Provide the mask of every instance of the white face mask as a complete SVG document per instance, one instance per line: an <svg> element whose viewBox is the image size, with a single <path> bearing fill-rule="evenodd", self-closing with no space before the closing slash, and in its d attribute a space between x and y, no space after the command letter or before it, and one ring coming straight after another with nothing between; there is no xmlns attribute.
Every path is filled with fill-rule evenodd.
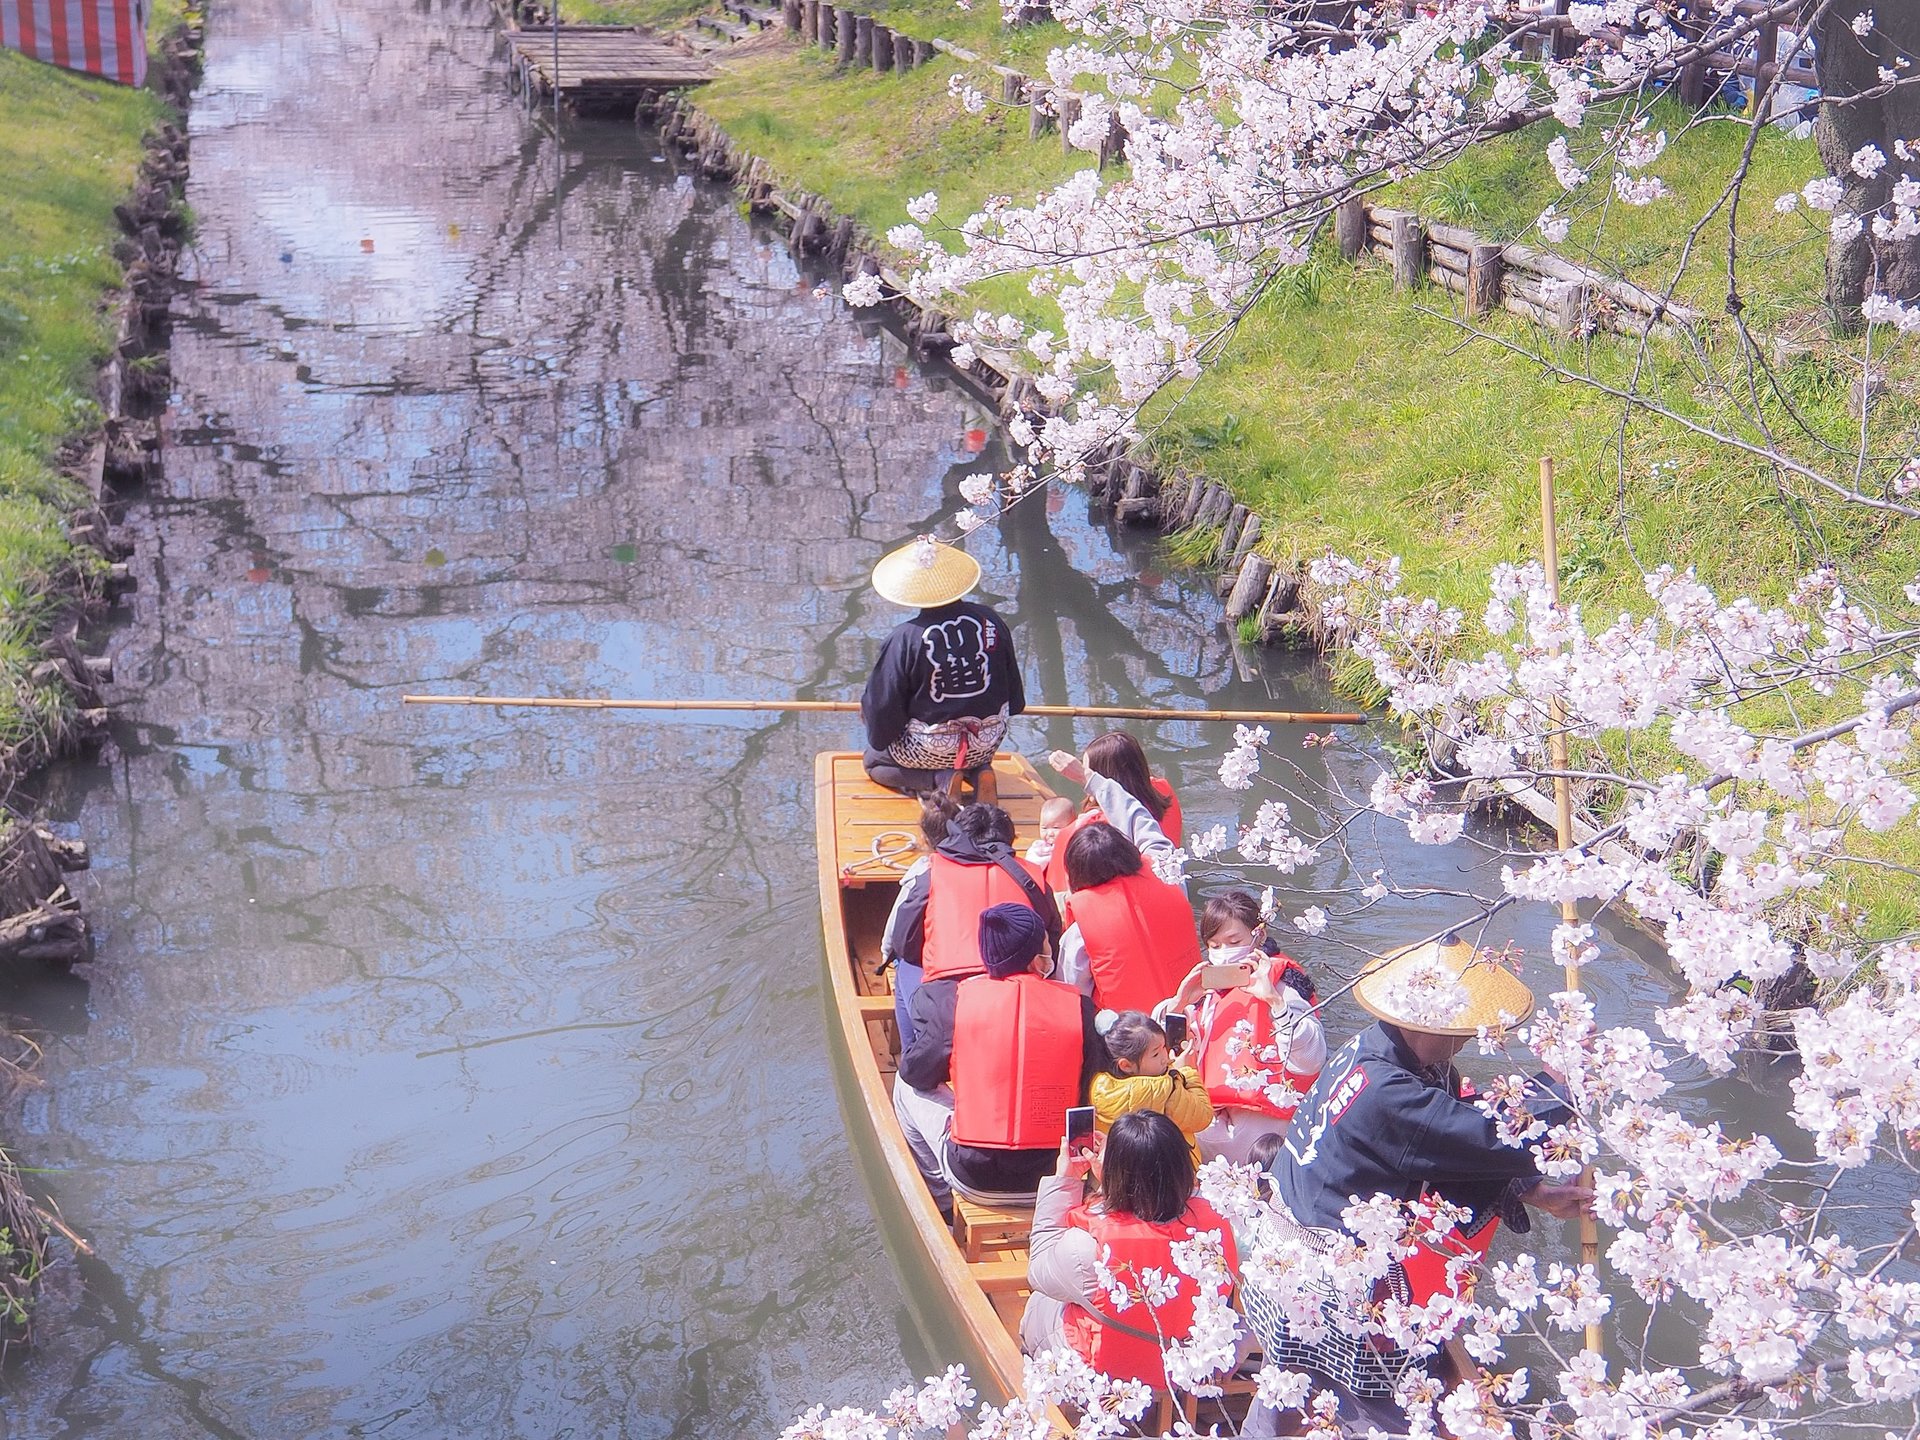
<svg viewBox="0 0 1920 1440"><path fill-rule="evenodd" d="M1237 964L1259 955L1257 944L1250 943L1242 945L1216 945L1207 947L1207 959L1209 963L1225 965Z"/></svg>

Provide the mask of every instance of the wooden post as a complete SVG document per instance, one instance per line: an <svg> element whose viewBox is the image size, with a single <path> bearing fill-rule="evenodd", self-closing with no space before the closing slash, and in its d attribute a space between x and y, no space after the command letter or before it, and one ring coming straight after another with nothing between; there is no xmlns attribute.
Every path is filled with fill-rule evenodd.
<svg viewBox="0 0 1920 1440"><path fill-rule="evenodd" d="M874 71L885 72L891 71L893 64L893 33L889 28L876 21L872 24L871 41L871 64Z"/></svg>
<svg viewBox="0 0 1920 1440"><path fill-rule="evenodd" d="M813 43L818 37L820 0L803 0L804 9L801 33L804 42Z"/></svg>
<svg viewBox="0 0 1920 1440"><path fill-rule="evenodd" d="M1008 72L1001 75L1001 99L1004 104L1014 106L1022 104L1024 100L1024 80L1019 74Z"/></svg>
<svg viewBox="0 0 1920 1440"><path fill-rule="evenodd" d="M1779 22L1770 20L1760 31L1755 56L1755 66L1752 111L1759 113L1765 92L1778 70L1777 58L1779 45Z"/></svg>
<svg viewBox="0 0 1920 1440"><path fill-rule="evenodd" d="M1556 24L1550 35L1547 54L1554 60L1564 60L1571 57L1578 48L1579 41L1570 24ZM1568 15L1569 0L1553 0L1550 13L1556 21L1565 20Z"/></svg>
<svg viewBox="0 0 1920 1440"><path fill-rule="evenodd" d="M1055 103L1063 153L1071 153L1073 146L1069 134L1071 127L1079 119L1081 111L1081 100L1077 93L1067 92L1055 92Z"/></svg>
<svg viewBox="0 0 1920 1440"><path fill-rule="evenodd" d="M789 31L797 33L801 29L804 13L804 6L801 0L783 0L782 18L785 28Z"/></svg>
<svg viewBox="0 0 1920 1440"><path fill-rule="evenodd" d="M1392 223L1392 242L1395 290L1417 290L1425 283L1428 263L1425 231L1416 215L1405 212L1395 213Z"/></svg>
<svg viewBox="0 0 1920 1440"><path fill-rule="evenodd" d="M843 9L838 13L836 25L837 59L842 66L850 65L853 61L855 54L856 17L850 11Z"/></svg>
<svg viewBox="0 0 1920 1440"><path fill-rule="evenodd" d="M896 71L904 73L913 67L913 41L911 37L896 32L893 37L893 64Z"/></svg>
<svg viewBox="0 0 1920 1440"><path fill-rule="evenodd" d="M1466 298L1468 313L1475 316L1485 315L1498 308L1502 286L1503 253L1500 245L1482 243L1474 245L1470 250L1466 286Z"/></svg>
<svg viewBox="0 0 1920 1440"><path fill-rule="evenodd" d="M1566 746L1567 719L1562 701L1555 697L1550 706L1549 756L1555 772L1556 835L1559 848L1564 852L1574 848L1572 805ZM1553 459L1542 456L1540 468L1544 564L1551 604L1557 611L1560 604L1558 553ZM1580 1218L1581 1262L1597 1270L1599 1257L1597 1223L1590 1215ZM1565 964L1565 987L1576 994L1582 988L1578 957L1570 954ZM1602 1349L1602 1331L1597 1323L1585 1328L1585 1349L1596 1354ZM1581 923L1576 903L1563 899L1560 908L1562 923L1573 926ZM1582 1175L1582 1184L1592 1185L1591 1166ZM1560 648L1555 644L1551 652L1557 656Z"/></svg>
<svg viewBox="0 0 1920 1440"><path fill-rule="evenodd" d="M1029 110L1029 141L1036 141L1042 138L1053 121L1049 94L1038 82L1029 85L1027 94Z"/></svg>
<svg viewBox="0 0 1920 1440"><path fill-rule="evenodd" d="M1555 328L1569 335L1585 334L1589 328L1590 315L1588 287L1581 283L1568 281L1557 284L1553 297L1553 315Z"/></svg>
<svg viewBox="0 0 1920 1440"><path fill-rule="evenodd" d="M930 62L935 52L934 47L930 41L915 38L912 42L912 65L917 68Z"/></svg>
<svg viewBox="0 0 1920 1440"><path fill-rule="evenodd" d="M831 3L822 3L819 8L819 26L816 38L817 43L821 48L832 49L834 45L835 29L835 9Z"/></svg>
<svg viewBox="0 0 1920 1440"><path fill-rule="evenodd" d="M1363 198L1356 195L1343 200L1334 212L1334 227L1337 246L1342 256L1350 261L1356 259L1366 250L1368 229L1367 205Z"/></svg>
<svg viewBox="0 0 1920 1440"><path fill-rule="evenodd" d="M872 59L874 22L870 16L860 15L855 19L853 54L854 64L871 67Z"/></svg>
<svg viewBox="0 0 1920 1440"><path fill-rule="evenodd" d="M1118 111L1110 111L1108 130L1100 147L1098 164L1100 169L1104 169L1110 163L1123 158L1127 134Z"/></svg>

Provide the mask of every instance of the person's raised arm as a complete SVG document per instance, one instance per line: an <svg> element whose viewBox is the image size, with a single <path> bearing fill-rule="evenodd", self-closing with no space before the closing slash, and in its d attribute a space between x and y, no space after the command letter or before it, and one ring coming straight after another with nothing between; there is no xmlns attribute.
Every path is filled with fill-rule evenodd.
<svg viewBox="0 0 1920 1440"><path fill-rule="evenodd" d="M1158 821L1146 807L1117 781L1094 771L1085 771L1085 787L1109 824L1121 830L1153 865L1155 855L1170 855L1175 848Z"/></svg>
<svg viewBox="0 0 1920 1440"><path fill-rule="evenodd" d="M1054 1174L1043 1180L1037 1195L1028 1245L1028 1280L1032 1289L1062 1302L1091 1306L1098 1294L1098 1245L1089 1231L1067 1224L1068 1213L1085 1198L1085 1180L1106 1137L1096 1134L1090 1138L1095 1149L1091 1156L1070 1155L1063 1142Z"/></svg>

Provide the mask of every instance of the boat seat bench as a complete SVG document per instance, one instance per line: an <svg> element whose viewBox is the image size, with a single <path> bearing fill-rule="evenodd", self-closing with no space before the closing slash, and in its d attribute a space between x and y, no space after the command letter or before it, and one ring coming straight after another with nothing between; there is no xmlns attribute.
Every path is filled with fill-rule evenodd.
<svg viewBox="0 0 1920 1440"><path fill-rule="evenodd" d="M956 1191L953 1195L955 1215L954 1230L966 1259L971 1263L995 1253L1017 1250L1024 1255L1031 1229L1033 1214L1032 1208L1003 1207L976 1201Z"/></svg>

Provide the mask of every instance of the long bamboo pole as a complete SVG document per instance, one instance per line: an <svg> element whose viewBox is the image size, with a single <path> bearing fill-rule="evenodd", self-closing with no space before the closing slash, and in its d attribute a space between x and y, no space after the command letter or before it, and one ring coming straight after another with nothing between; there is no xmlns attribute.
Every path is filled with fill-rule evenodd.
<svg viewBox="0 0 1920 1440"><path fill-rule="evenodd" d="M564 709L595 711L623 710L642 711L807 712L857 713L858 702L815 700L752 700L646 699L430 695L404 694L404 704ZM1367 723L1368 717L1360 712L1315 712L1228 710L1184 710L1141 707L1030 705L1022 713L1028 716L1150 720L1331 725Z"/></svg>
<svg viewBox="0 0 1920 1440"><path fill-rule="evenodd" d="M1566 713L1563 701L1556 695L1550 703L1551 729L1549 739L1550 760L1556 772L1555 789L1557 844L1564 853L1575 845L1570 781L1567 775ZM1544 566L1551 603L1557 612L1560 605L1559 567L1553 458L1543 456L1540 463L1541 508L1543 531ZM1597 1221L1584 1213L1579 1221L1582 1262L1597 1271L1599 1254ZM1565 988L1576 993L1581 990L1581 968L1576 952L1570 949L1565 964ZM1602 1350L1602 1328L1596 1323L1585 1328L1585 1349L1596 1354ZM1563 924L1576 925L1581 921L1576 904L1564 899L1559 906ZM1591 1184L1591 1166L1582 1175L1583 1183ZM1556 641L1551 652L1557 656L1560 650Z"/></svg>

